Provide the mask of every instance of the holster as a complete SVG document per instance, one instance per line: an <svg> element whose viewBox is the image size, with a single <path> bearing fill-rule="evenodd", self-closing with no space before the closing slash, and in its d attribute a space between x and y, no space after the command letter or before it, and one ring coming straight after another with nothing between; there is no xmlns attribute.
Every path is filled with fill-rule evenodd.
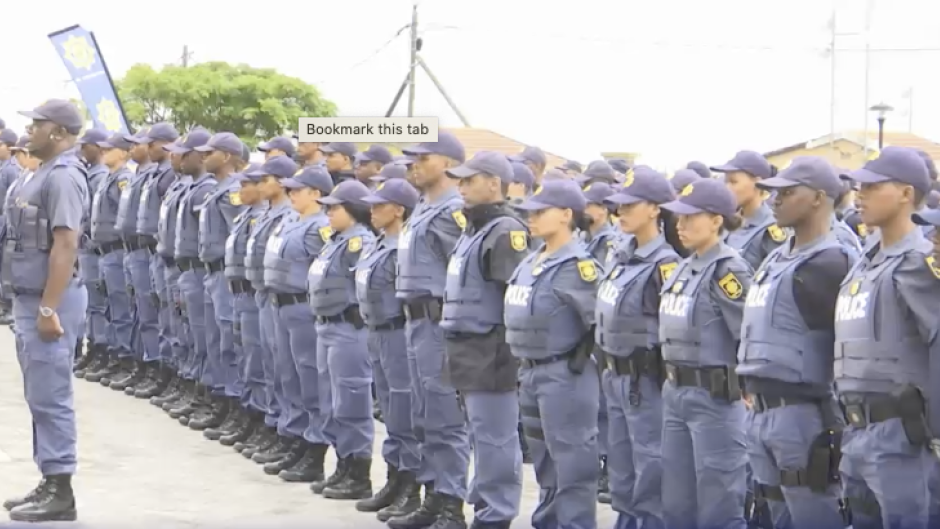
<svg viewBox="0 0 940 529"><path fill-rule="evenodd" d="M594 331L593 326L582 338L582 339L573 351L568 361L567 366L570 372L574 374L582 374L591 358L595 348Z"/></svg>
<svg viewBox="0 0 940 529"><path fill-rule="evenodd" d="M894 395L897 400L898 411L905 434L912 446L927 446L932 437L926 415L926 403L920 390L912 385L906 385Z"/></svg>

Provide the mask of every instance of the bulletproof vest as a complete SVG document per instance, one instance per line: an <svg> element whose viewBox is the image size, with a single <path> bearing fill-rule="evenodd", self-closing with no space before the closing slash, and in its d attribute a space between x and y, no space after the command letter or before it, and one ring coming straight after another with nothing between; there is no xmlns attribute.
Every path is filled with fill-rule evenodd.
<svg viewBox="0 0 940 529"><path fill-rule="evenodd" d="M176 247L178 210L184 197L194 185L191 176L181 176L179 180L175 181L169 188L162 203L160 204L157 237L157 252L167 257L174 258Z"/></svg>
<svg viewBox="0 0 940 529"><path fill-rule="evenodd" d="M266 253L265 249L269 237L276 227L282 222L296 214L286 202L278 205L270 207L258 216L257 220L252 228L246 245L245 266L245 276L256 290L264 289L264 258Z"/></svg>
<svg viewBox="0 0 940 529"><path fill-rule="evenodd" d="M165 198L161 193L161 187L167 186L166 194L170 192L168 187L167 180L175 180L176 175L168 161L164 162L153 168L144 185L140 197L140 202L136 212L137 230L140 234L153 236L157 235L159 228L161 204Z"/></svg>
<svg viewBox="0 0 940 529"><path fill-rule="evenodd" d="M525 230L521 222L512 217L499 217L490 221L474 233L464 232L458 240L447 267L443 299L444 303L440 327L446 331L477 334L488 334L495 326L503 324L503 310L504 284L487 280L484 274L484 262L483 243L485 239L497 226L504 225L510 230Z"/></svg>
<svg viewBox="0 0 940 529"><path fill-rule="evenodd" d="M128 183L122 190L117 214L116 225L124 237L137 235L137 215L140 203L141 195L151 171L155 166L152 163L145 166L138 166L136 173L129 178Z"/></svg>
<svg viewBox="0 0 940 529"><path fill-rule="evenodd" d="M53 212L49 210L45 198L54 178L70 178L65 174L51 175L56 169L67 171L80 177L82 183L87 183L85 165L73 152L67 151L38 169L32 178L15 189L15 194L6 211L6 236L4 240L2 262L0 273L3 291L26 295L42 295L49 273L49 253L53 244L51 220ZM88 207L87 186L83 196L83 209Z"/></svg>
<svg viewBox="0 0 940 529"><path fill-rule="evenodd" d="M903 302L894 279L895 270L904 260L906 253L886 253L881 248L874 258L861 258L842 282L835 312L835 327L834 374L838 392L866 392L889 393L895 391L899 385L911 384L926 389L929 378L929 349L919 335L916 322ZM911 248L929 254L931 246L918 230L907 237L916 236Z"/></svg>
<svg viewBox="0 0 940 529"><path fill-rule="evenodd" d="M302 219L297 217L279 224L267 240L263 261L263 280L266 287L276 292L289 293L304 293L307 289L307 274L312 263L329 240L332 234L326 214L321 212ZM319 244L313 248L307 248L306 241L309 233L313 235Z"/></svg>
<svg viewBox="0 0 940 529"><path fill-rule="evenodd" d="M96 164L87 168L87 182L90 195L94 198L101 183L109 174L107 167L101 164ZM87 211L83 218L83 228L84 234L91 239L92 225L92 219L91 221L92 211Z"/></svg>
<svg viewBox="0 0 940 529"><path fill-rule="evenodd" d="M399 238L397 289L399 297L404 298L410 297L417 293L429 293L433 297L442 298L446 279L447 263L442 261L431 246L428 232L432 221L440 215L449 215L462 208L462 198L455 196L434 204L423 204L414 211L403 228Z"/></svg>
<svg viewBox="0 0 940 529"><path fill-rule="evenodd" d="M198 213L198 255L200 260L207 263L211 263L224 258L225 254L225 246L230 230L226 219L231 218L240 207L240 198L236 201L237 205L231 204L231 197L228 202L222 199L227 196L237 195L240 185L228 179L218 183L206 198L202 207Z"/></svg>
<svg viewBox="0 0 940 529"><path fill-rule="evenodd" d="M225 259L224 274L227 279L246 279L245 263L248 241L252 229L257 219L265 210L260 207L250 207L235 218L233 227L226 240L225 247Z"/></svg>
<svg viewBox="0 0 940 529"><path fill-rule="evenodd" d="M536 359L555 356L571 352L582 339L584 331L581 317L575 307L557 296L554 290L554 279L563 265L574 265L580 260L590 259L590 255L579 245L575 250L556 257L550 256L537 265L536 260L540 251L533 252L517 268L507 285L504 301L504 321L506 328L506 341L516 357Z"/></svg>
<svg viewBox="0 0 940 529"><path fill-rule="evenodd" d="M738 257L736 251L724 244L710 261L705 264L698 273L693 273L690 263L695 257L685 258L664 284L661 296L659 316L660 321L659 336L664 360L694 367L707 367L730 366L735 364L736 344L718 307L711 298L710 284L721 279L716 277L716 268L721 261Z"/></svg>
<svg viewBox="0 0 940 529"><path fill-rule="evenodd" d="M356 296L359 306L361 315L366 323L372 325L380 325L394 318L402 316L403 312L401 302L396 296L394 271L397 265L398 236L385 236L379 240L371 251L364 250L355 268L356 276Z"/></svg>
<svg viewBox="0 0 940 529"><path fill-rule="evenodd" d="M196 258L199 254L199 216L208 192L217 185L217 181L211 175L206 174L196 181L188 192L183 195L177 208L176 239L174 254L176 258Z"/></svg>
<svg viewBox="0 0 940 529"><path fill-rule="evenodd" d="M585 248L594 258L603 265L606 261L605 256L614 250L618 234L610 224L607 224L596 234L588 240L585 240Z"/></svg>
<svg viewBox="0 0 940 529"><path fill-rule="evenodd" d="M831 225L831 229L837 240L842 246L851 251L851 255L857 258L861 253L862 249L860 239L850 227L842 220L833 215Z"/></svg>
<svg viewBox="0 0 940 529"><path fill-rule="evenodd" d="M805 250L789 256L784 246L771 253L754 276L746 300L741 332L741 341L738 351L738 375L760 377L796 384L832 385L832 354L834 337L831 331L810 329L806 324L794 296L794 274L800 266L821 252L834 248L845 250L832 232L824 240Z"/></svg>
<svg viewBox="0 0 940 529"><path fill-rule="evenodd" d="M662 260L668 258L676 258L677 254L664 242L652 255L644 259L631 258L625 263L612 263L606 277L599 285L597 298L596 313L595 343L606 352L615 356L628 357L638 349L652 348L659 343L659 318L655 315L643 315L644 297L647 287L656 275L666 275L659 266Z"/></svg>
<svg viewBox="0 0 940 529"><path fill-rule="evenodd" d="M127 167L122 167L113 173L106 175L93 192L90 220L92 240L98 243L114 242L120 239L121 235L116 224L122 188L126 188L128 184L128 179L132 177L132 173ZM119 200L113 200L116 195Z"/></svg>
<svg viewBox="0 0 940 529"><path fill-rule="evenodd" d="M363 225L357 224L344 232L333 235L332 240L324 246L320 254L310 265L307 280L310 307L316 316L335 316L357 302L356 294L355 277L345 257L347 253L353 250L359 252L370 249L374 241L374 237L371 231Z"/></svg>
<svg viewBox="0 0 940 529"><path fill-rule="evenodd" d="M754 225L747 225L726 234L725 243L732 248L738 251L753 268L759 267L761 260L760 254L762 241L767 229L775 223L773 216L768 215L764 220Z"/></svg>

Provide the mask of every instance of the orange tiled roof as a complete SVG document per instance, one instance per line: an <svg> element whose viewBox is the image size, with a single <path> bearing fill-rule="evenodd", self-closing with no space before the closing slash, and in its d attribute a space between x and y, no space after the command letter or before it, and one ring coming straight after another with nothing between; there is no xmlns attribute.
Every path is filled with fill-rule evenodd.
<svg viewBox="0 0 940 529"><path fill-rule="evenodd" d="M908 147L922 150L936 162L940 163L940 143L930 140L909 132L898 132L884 131L884 145ZM793 150L805 148L815 142L829 141L829 134L816 139L791 145L765 153L767 157L786 153ZM849 131L849 132L836 135L836 139L841 139L854 142L862 145L866 135L864 131ZM867 134L870 146L877 147L878 130L869 130Z"/></svg>

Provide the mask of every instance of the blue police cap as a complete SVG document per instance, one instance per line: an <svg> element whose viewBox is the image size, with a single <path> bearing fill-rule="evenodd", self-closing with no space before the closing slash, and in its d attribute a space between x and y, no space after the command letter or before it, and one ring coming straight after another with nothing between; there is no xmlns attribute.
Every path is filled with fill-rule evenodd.
<svg viewBox="0 0 940 529"><path fill-rule="evenodd" d="M513 172L513 176L512 183L521 184L531 189L535 183L535 177L531 169L523 163L519 162L512 162L511 164Z"/></svg>
<svg viewBox="0 0 940 529"><path fill-rule="evenodd" d="M26 147L29 142L29 136L23 134L17 141L14 146L10 147L12 151L22 151L26 152L27 151Z"/></svg>
<svg viewBox="0 0 940 529"><path fill-rule="evenodd" d="M156 124L151 127L145 137L142 137L138 143L147 144L156 141L160 141L173 142L179 139L180 135L174 126L168 123L162 122Z"/></svg>
<svg viewBox="0 0 940 529"><path fill-rule="evenodd" d="M403 155L395 157L392 163L396 165L399 165L407 167L413 165L415 162L414 158L409 156Z"/></svg>
<svg viewBox="0 0 940 529"><path fill-rule="evenodd" d="M51 99L30 111L21 111L18 113L35 121L48 121L65 128L68 133L73 134L78 134L83 126L85 121L78 109L74 104L69 101L60 99Z"/></svg>
<svg viewBox="0 0 940 529"><path fill-rule="evenodd" d="M913 222L919 225L930 226L936 226L940 227L940 210L926 208L912 214L912 218Z"/></svg>
<svg viewBox="0 0 940 529"><path fill-rule="evenodd" d="M365 151L359 154L359 162L378 162L384 165L391 163L393 159L391 154L385 146L378 144L373 144Z"/></svg>
<svg viewBox="0 0 940 529"><path fill-rule="evenodd" d="M121 136L126 140L135 144L139 144L141 139L145 138L149 131L149 127L145 127L132 134L126 134Z"/></svg>
<svg viewBox="0 0 940 529"><path fill-rule="evenodd" d="M270 175L282 179L290 178L296 174L298 170L298 165L285 155L277 155L267 160L256 170L244 173L250 178L255 179Z"/></svg>
<svg viewBox="0 0 940 529"><path fill-rule="evenodd" d="M328 154L333 153L338 153L351 158L355 157L358 151L355 143L349 142L330 142L320 147L320 151Z"/></svg>
<svg viewBox="0 0 940 529"><path fill-rule="evenodd" d="M370 195L363 198L363 202L374 205L380 204L391 203L399 205L412 210L417 204L420 197L418 191L409 183L403 179L390 179L379 184Z"/></svg>
<svg viewBox="0 0 940 529"><path fill-rule="evenodd" d="M81 145L88 144L95 144L108 140L108 133L101 129L93 128L88 130L79 138L77 143ZM0 132L0 141L5 141L3 138L3 132Z"/></svg>
<svg viewBox="0 0 940 529"><path fill-rule="evenodd" d="M256 163L252 163L245 168L241 173L236 173L231 175L230 178L237 182L248 181L246 182L256 183L260 180L260 176L253 176L259 172L263 164Z"/></svg>
<svg viewBox="0 0 940 529"><path fill-rule="evenodd" d="M922 159L927 167L930 180L935 181L938 179L938 172L935 164L933 160L926 152L920 149L914 149L917 153Z"/></svg>
<svg viewBox="0 0 940 529"><path fill-rule="evenodd" d="M631 168L629 163L624 159L618 158L608 160L608 163L611 167L615 171L622 174L626 174Z"/></svg>
<svg viewBox="0 0 940 529"><path fill-rule="evenodd" d="M17 134L12 130L8 129L0 130L0 143L5 143L9 148L15 145L18 139Z"/></svg>
<svg viewBox="0 0 940 529"><path fill-rule="evenodd" d="M920 192L925 195L931 190L931 183L927 166L915 150L903 147L888 146L884 148L876 158L867 162L862 168L852 172L850 176L855 182L874 184L890 181L910 185Z"/></svg>
<svg viewBox="0 0 940 529"><path fill-rule="evenodd" d="M736 172L738 171L747 173L753 177L762 179L771 177L771 165L761 154L753 151L740 151L728 162L722 165L711 167L712 171L724 173Z"/></svg>
<svg viewBox="0 0 940 529"><path fill-rule="evenodd" d="M164 149L171 153L183 155L193 151L198 147L204 146L209 142L211 135L206 129L195 129L177 141L179 142L164 145Z"/></svg>
<svg viewBox="0 0 940 529"><path fill-rule="evenodd" d="M474 155L474 157L462 165L446 171L448 176L459 179L468 178L482 173L494 177L498 177L502 182L511 183L513 178L513 170L510 163L504 154L491 151L480 151Z"/></svg>
<svg viewBox="0 0 940 529"><path fill-rule="evenodd" d="M558 169L549 170L543 175L542 182L568 180L573 180L570 176L564 172Z"/></svg>
<svg viewBox="0 0 940 529"><path fill-rule="evenodd" d="M586 186L582 189L582 193L585 199L588 204L603 204L606 198L612 195L614 192L613 188L607 183L603 182L595 182Z"/></svg>
<svg viewBox="0 0 940 529"><path fill-rule="evenodd" d="M709 177L704 177L698 172L689 168L677 170L669 180L670 183L675 191L678 192L682 190L686 186L702 178L707 178Z"/></svg>
<svg viewBox="0 0 940 529"><path fill-rule="evenodd" d="M576 177L575 180L582 183L591 180L602 180L608 183L613 183L616 178L616 174L614 170L607 161L600 160L590 162L584 173Z"/></svg>
<svg viewBox="0 0 940 529"><path fill-rule="evenodd" d="M381 182L394 179L404 179L407 175L407 170L406 166L393 163L385 165L380 171L379 174L370 178L370 181L377 182Z"/></svg>
<svg viewBox="0 0 940 529"><path fill-rule="evenodd" d="M837 173L828 161L818 156L801 156L792 160L789 166L784 169L774 177L757 182L759 187L774 189L788 188L798 186L804 186L816 190L825 192L827 196L835 200L843 193L843 186Z"/></svg>
<svg viewBox="0 0 940 529"><path fill-rule="evenodd" d="M337 185L329 196L318 199L319 203L325 205L356 204L366 204L364 199L371 194L367 187L357 180L346 180Z"/></svg>
<svg viewBox="0 0 940 529"><path fill-rule="evenodd" d="M691 215L705 212L732 219L737 213L737 204L734 196L724 183L715 179L707 179L703 178L688 185L679 193L678 199L661 205L661 207L680 215Z"/></svg>
<svg viewBox="0 0 940 529"><path fill-rule="evenodd" d="M632 173L628 173L622 185L613 189L614 193L606 198L606 202L617 205L627 205L645 201L658 205L667 203L675 199L675 193L671 184L664 175L647 166L636 166Z"/></svg>
<svg viewBox="0 0 940 529"><path fill-rule="evenodd" d="M206 144L194 148L194 150L202 152L219 151L241 157L244 150L244 145L240 139L234 134L230 132L222 132L212 136Z"/></svg>
<svg viewBox="0 0 940 529"><path fill-rule="evenodd" d="M437 142L423 142L415 146L409 147L402 150L404 154L414 156L425 154L434 154L447 157L462 163L466 162L466 155L464 147L455 135L447 131L439 131Z"/></svg>
<svg viewBox="0 0 940 529"><path fill-rule="evenodd" d="M310 188L318 190L325 195L330 193L334 187L332 178L328 171L321 167L317 166L311 166L300 169L294 176L281 181L281 185L288 189Z"/></svg>
<svg viewBox="0 0 940 529"><path fill-rule="evenodd" d="M102 148L107 149L115 148L127 151L133 148L136 144L133 142L127 140L126 135L119 133L112 135L104 140L96 142L97 145Z"/></svg>
<svg viewBox="0 0 940 529"><path fill-rule="evenodd" d="M568 160L561 166L557 169L561 169L563 171L573 171L579 173L583 170L582 165L578 162L572 160Z"/></svg>
<svg viewBox="0 0 940 529"><path fill-rule="evenodd" d="M289 157L293 157L296 152L296 149L291 139L283 136L279 136L259 145L258 150L262 152L267 152L271 150L279 150L285 153Z"/></svg>
<svg viewBox="0 0 940 529"><path fill-rule="evenodd" d="M527 211L537 211L552 208L572 209L577 212L583 212L586 207L587 203L578 184L570 179L546 181L533 195L517 206L520 209Z"/></svg>
<svg viewBox="0 0 940 529"><path fill-rule="evenodd" d="M926 201L926 207L930 209L936 209L940 208L940 191L936 190L932 190L928 195Z"/></svg>
<svg viewBox="0 0 940 529"><path fill-rule="evenodd" d="M509 161L516 162L522 162L520 163L528 162L543 166L548 162L545 154L539 147L533 146L526 146L521 153L511 156Z"/></svg>
<svg viewBox="0 0 940 529"><path fill-rule="evenodd" d="M699 177L704 178L712 178L711 172L706 164L699 161L692 161L687 164L685 169L690 170L696 173Z"/></svg>

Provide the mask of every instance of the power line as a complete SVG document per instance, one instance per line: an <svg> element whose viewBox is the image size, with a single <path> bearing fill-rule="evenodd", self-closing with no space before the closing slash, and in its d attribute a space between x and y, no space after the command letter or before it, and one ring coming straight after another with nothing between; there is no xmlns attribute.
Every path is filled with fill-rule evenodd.
<svg viewBox="0 0 940 529"><path fill-rule="evenodd" d="M397 31L384 43L363 59L355 63L340 75L345 75L368 63L374 59L393 43L397 39L401 36L403 32L411 27L411 24L406 24ZM328 82L328 80L321 80L316 84L324 84Z"/></svg>

